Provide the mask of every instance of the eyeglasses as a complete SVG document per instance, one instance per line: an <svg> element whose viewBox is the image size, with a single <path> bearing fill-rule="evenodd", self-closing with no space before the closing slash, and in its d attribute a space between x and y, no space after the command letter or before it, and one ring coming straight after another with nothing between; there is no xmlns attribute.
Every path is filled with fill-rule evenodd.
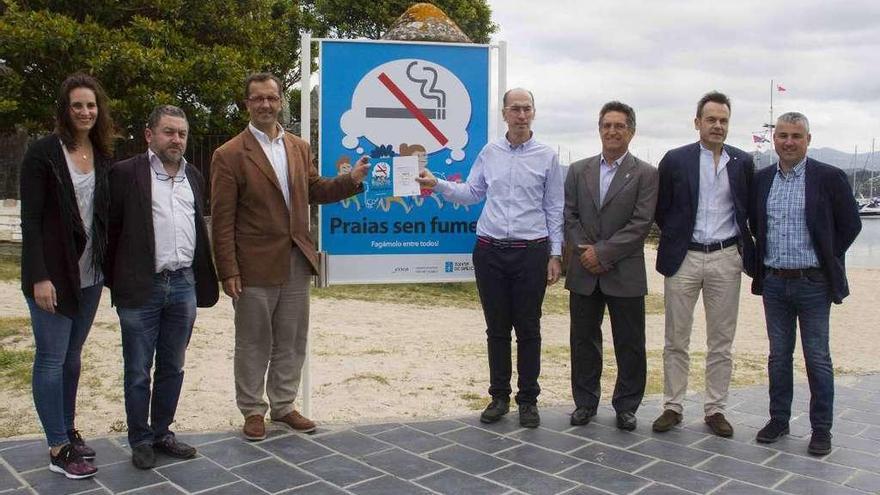
<svg viewBox="0 0 880 495"><path fill-rule="evenodd" d="M507 106L503 108L512 113L518 114L520 113L528 115L532 113L534 109L530 106Z"/></svg>
<svg viewBox="0 0 880 495"><path fill-rule="evenodd" d="M156 177L158 181L166 182L170 180L173 183L180 183L187 179L186 178L185 175L179 175L171 176L167 174L158 172L153 170Z"/></svg>
<svg viewBox="0 0 880 495"><path fill-rule="evenodd" d="M620 131L628 129L628 125L623 123L604 123L599 126L603 130L610 130L612 129Z"/></svg>
<svg viewBox="0 0 880 495"><path fill-rule="evenodd" d="M278 103L281 99L280 97L272 95L268 96L252 96L246 99L251 103L258 104L265 102L272 104Z"/></svg>

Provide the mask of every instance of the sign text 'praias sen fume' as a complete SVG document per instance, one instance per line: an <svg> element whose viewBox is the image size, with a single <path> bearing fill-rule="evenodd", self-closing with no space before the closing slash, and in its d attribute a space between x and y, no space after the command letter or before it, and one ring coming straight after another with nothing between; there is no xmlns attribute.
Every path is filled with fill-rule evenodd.
<svg viewBox="0 0 880 495"><path fill-rule="evenodd" d="M361 155L369 155L371 166L361 194L334 204L320 207L320 248L325 254L327 283L351 283L467 280L474 278L471 260L477 221L483 204L459 205L425 189L416 195L395 195L395 168L399 175L428 166L437 177L464 182L476 157L488 138L489 46L478 45L327 40L321 41L320 116L320 173L326 176L348 173Z"/></svg>

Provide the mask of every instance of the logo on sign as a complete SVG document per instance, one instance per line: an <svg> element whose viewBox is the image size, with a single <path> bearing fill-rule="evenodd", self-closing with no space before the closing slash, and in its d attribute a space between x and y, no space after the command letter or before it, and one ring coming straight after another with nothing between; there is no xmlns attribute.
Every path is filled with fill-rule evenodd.
<svg viewBox="0 0 880 495"><path fill-rule="evenodd" d="M450 261L446 261L448 262L445 262L445 272L448 273L452 273L454 270L454 263Z"/></svg>
<svg viewBox="0 0 880 495"><path fill-rule="evenodd" d="M351 108L342 115L340 125L344 133L343 147L359 150L359 137L364 137L376 146L391 144L399 154L399 143L418 143L428 155L447 148L450 152L448 163L464 160L464 148L468 141L467 127L471 120L471 106L470 95L461 80L447 68L439 64L419 59L398 59L375 67L359 81L352 97Z"/></svg>

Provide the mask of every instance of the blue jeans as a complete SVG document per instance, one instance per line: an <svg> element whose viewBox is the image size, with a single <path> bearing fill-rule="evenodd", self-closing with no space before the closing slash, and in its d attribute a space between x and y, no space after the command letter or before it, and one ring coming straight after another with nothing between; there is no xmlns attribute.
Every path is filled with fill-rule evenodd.
<svg viewBox="0 0 880 495"><path fill-rule="evenodd" d="M763 298L770 348L768 367L769 377L770 415L772 420L787 424L790 418L793 389L793 354L796 336L796 324L799 323L808 380L811 394L810 405L810 420L813 431L831 431L833 415L834 381L832 363L829 346L829 321L831 301L829 285L823 275L788 279L769 274L764 281Z"/></svg>
<svg viewBox="0 0 880 495"><path fill-rule="evenodd" d="M151 299L141 307L117 307L121 327L124 364L124 393L129 445L133 447L159 440L170 433L169 426L173 422L183 381L185 353L191 334L196 315L196 300L194 276L190 267L171 272L165 271L154 275ZM150 390L151 380L150 372L155 354L155 364L152 395Z"/></svg>
<svg viewBox="0 0 880 495"><path fill-rule="evenodd" d="M26 301L29 308L36 349L32 375L32 389L35 406L50 447L55 447L68 443L67 430L74 429L76 399L81 366L81 350L88 335L98 307L102 289L102 283L80 290L79 312L73 319L58 313L49 313L38 307L34 299L26 296Z"/></svg>

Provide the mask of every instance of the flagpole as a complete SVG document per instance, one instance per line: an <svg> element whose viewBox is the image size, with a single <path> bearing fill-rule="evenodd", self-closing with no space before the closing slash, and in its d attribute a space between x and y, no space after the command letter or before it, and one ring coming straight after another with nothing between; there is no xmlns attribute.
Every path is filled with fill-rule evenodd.
<svg viewBox="0 0 880 495"><path fill-rule="evenodd" d="M773 112L773 102L774 86L774 82L771 78L770 87L770 120L769 122L770 126L769 128L772 137L774 127Z"/></svg>

